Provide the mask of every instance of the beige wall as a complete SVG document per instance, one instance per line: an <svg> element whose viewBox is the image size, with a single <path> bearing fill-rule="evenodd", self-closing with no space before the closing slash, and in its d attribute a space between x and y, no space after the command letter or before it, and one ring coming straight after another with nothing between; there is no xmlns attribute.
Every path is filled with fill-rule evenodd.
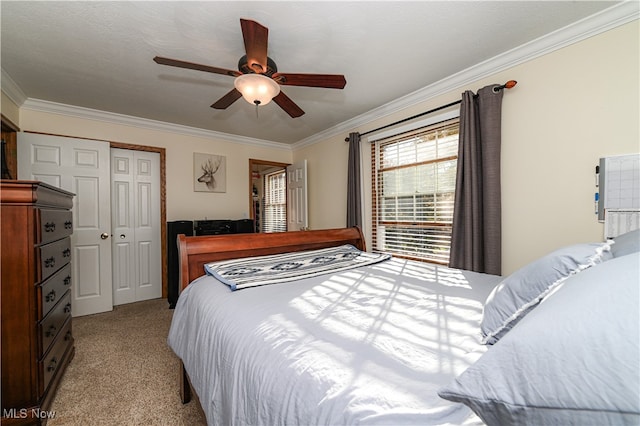
<svg viewBox="0 0 640 426"><path fill-rule="evenodd" d="M0 110L4 116L10 120L14 124L18 126L19 124L19 109L17 105L3 92L1 94L1 99Z"/></svg>
<svg viewBox="0 0 640 426"><path fill-rule="evenodd" d="M291 163L292 155L291 150L235 143L219 139L192 136L176 133L86 119L56 114L39 112L23 108L20 113L20 130L47 133L166 148L166 180L167 220L212 219L239 219L249 217L249 177L248 162L250 158L287 163ZM227 166L227 193L193 192L193 152L206 153L226 156Z"/></svg>
<svg viewBox="0 0 640 426"><path fill-rule="evenodd" d="M603 238L603 225L597 222L594 212L594 169L599 157L640 152L639 23L635 21L460 88L389 117L375 121L353 131L363 132L458 99L462 91L469 89L475 91L485 85L504 82L511 79L519 81L516 88L506 92L503 99L502 177L503 203L503 274L508 274L534 259L558 247L579 242L598 241ZM306 157L309 163L309 193L310 227L314 229L345 226L347 146L344 135L293 151L294 161ZM364 165L371 163L365 146Z"/></svg>

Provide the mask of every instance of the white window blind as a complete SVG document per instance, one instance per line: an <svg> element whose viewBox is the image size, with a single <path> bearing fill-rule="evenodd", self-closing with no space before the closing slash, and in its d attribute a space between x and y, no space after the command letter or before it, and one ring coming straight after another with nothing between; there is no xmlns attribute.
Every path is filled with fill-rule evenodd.
<svg viewBox="0 0 640 426"><path fill-rule="evenodd" d="M286 175L285 170L265 175L264 180L264 209L263 232L267 233L274 232L285 232L287 227L286 214Z"/></svg>
<svg viewBox="0 0 640 426"><path fill-rule="evenodd" d="M372 190L373 198L372 233L374 250L390 253L397 256L448 264L450 246L454 201L458 146L458 118L424 128L396 135L376 142L372 144Z"/></svg>

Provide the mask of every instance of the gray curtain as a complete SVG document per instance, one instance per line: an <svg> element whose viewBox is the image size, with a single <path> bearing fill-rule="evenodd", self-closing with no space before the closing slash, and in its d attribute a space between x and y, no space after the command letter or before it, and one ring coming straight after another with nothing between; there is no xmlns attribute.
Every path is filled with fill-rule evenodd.
<svg viewBox="0 0 640 426"><path fill-rule="evenodd" d="M500 166L502 90L494 90L498 85L481 88L476 96L470 91L463 93L460 111L460 127L458 160L450 259L449 266L456 268L492 274L501 275L501 193Z"/></svg>
<svg viewBox="0 0 640 426"><path fill-rule="evenodd" d="M347 200L347 227L357 226L362 228L361 199L360 164L360 134L356 132L351 132L349 136L348 177Z"/></svg>

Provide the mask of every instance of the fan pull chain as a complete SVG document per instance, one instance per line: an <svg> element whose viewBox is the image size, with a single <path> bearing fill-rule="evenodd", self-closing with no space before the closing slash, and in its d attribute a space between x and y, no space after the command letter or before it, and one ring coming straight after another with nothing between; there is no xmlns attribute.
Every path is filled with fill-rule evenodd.
<svg viewBox="0 0 640 426"><path fill-rule="evenodd" d="M259 103L256 103L255 105L256 119L258 119L259 118L258 113L258 109Z"/></svg>

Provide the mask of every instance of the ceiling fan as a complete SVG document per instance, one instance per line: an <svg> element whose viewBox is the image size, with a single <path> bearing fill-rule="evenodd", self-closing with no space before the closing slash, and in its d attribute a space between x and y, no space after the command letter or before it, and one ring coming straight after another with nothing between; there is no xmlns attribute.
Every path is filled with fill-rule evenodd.
<svg viewBox="0 0 640 426"><path fill-rule="evenodd" d="M299 117L305 113L302 109L280 90L280 85L343 89L346 84L344 75L325 74L279 73L274 61L267 56L268 34L268 28L252 20L240 19L246 54L240 58L238 65L238 71L156 56L154 61L159 64L225 75L235 77L234 88L210 107L217 109L225 109L242 96L249 102L257 106L266 104L272 100L293 118Z"/></svg>

